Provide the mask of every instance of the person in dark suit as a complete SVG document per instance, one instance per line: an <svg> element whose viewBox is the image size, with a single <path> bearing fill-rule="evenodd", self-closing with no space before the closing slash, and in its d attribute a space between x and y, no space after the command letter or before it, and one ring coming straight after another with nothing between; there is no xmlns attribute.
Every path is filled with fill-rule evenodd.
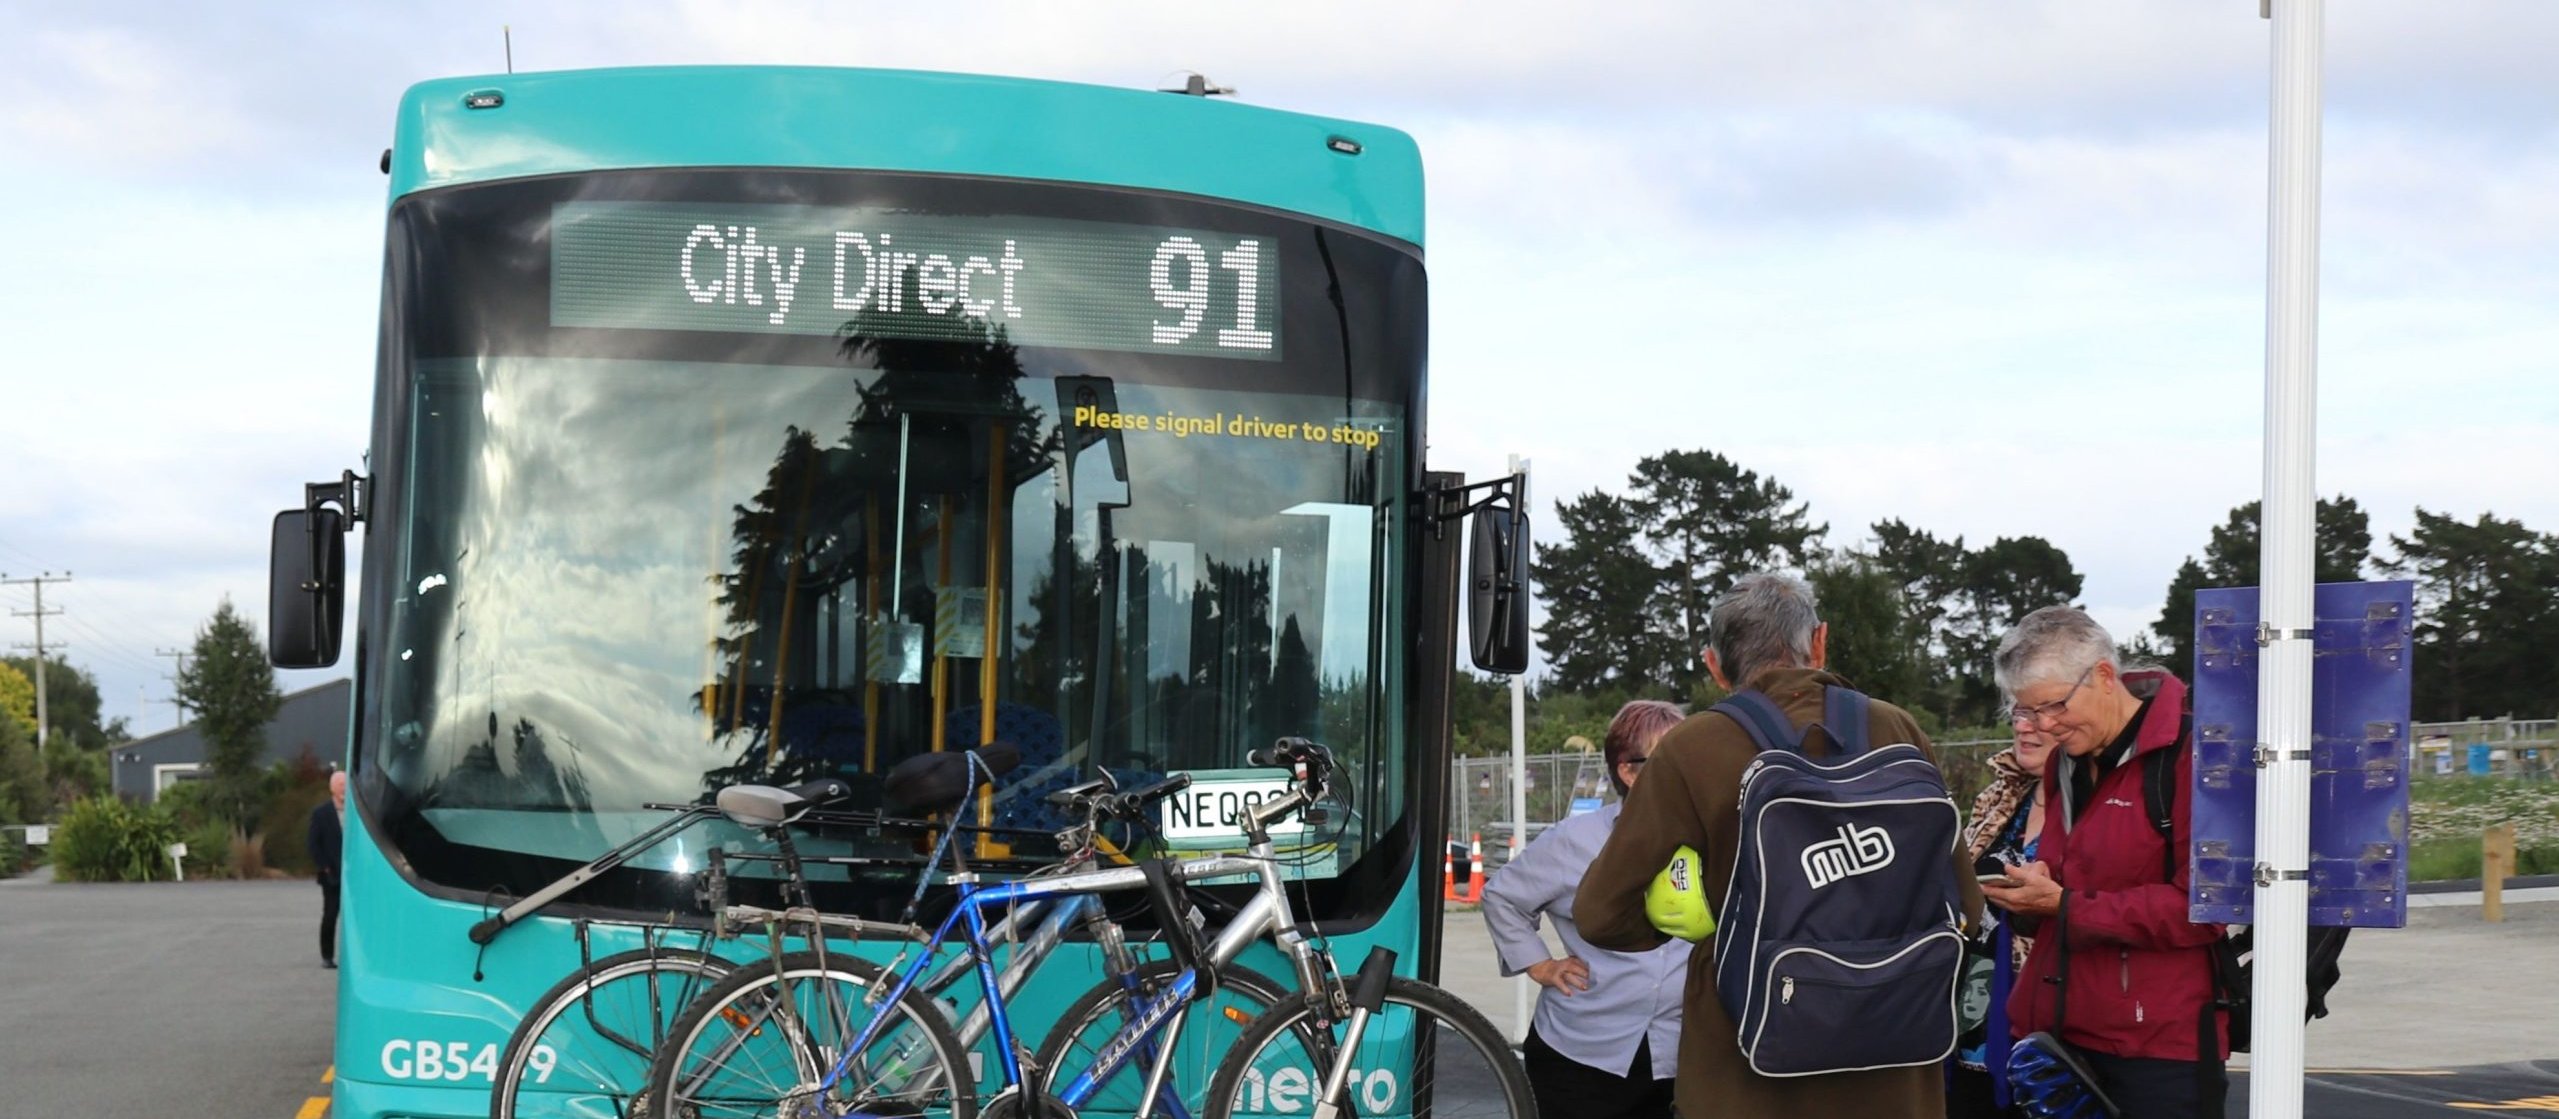
<svg viewBox="0 0 2559 1119"><path fill-rule="evenodd" d="M329 775L329 800L314 807L306 835L306 849L313 862L316 880L324 893L319 942L324 968L335 968L336 928L340 904L340 879L343 819L348 776L341 770Z"/></svg>

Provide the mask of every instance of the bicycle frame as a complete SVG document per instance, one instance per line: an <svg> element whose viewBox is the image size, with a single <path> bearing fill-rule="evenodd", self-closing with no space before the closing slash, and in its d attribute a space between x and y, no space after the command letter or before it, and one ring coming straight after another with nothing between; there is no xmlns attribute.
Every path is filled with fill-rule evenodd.
<svg viewBox="0 0 2559 1119"><path fill-rule="evenodd" d="M1259 883L1255 896L1204 951L1199 965L1183 970L1164 994L1153 1000L1140 1000L1130 1021L1105 1042L1093 1066L1081 1072L1060 1096L1067 1106L1081 1108L1160 1027L1171 1031L1156 1047L1136 1119L1152 1116L1181 1016L1199 995L1198 968L1230 965L1249 945L1268 935L1290 956L1304 992L1320 992L1326 979L1315 952L1298 931L1268 838L1263 836L1246 856L1216 856L1181 861L1173 870L1183 882L1251 874ZM1019 1091L1023 1083L1017 1044L1003 1004L1007 989L993 967L987 940L986 910L999 906L1135 889L1147 884L1143 868L1127 867L987 885L977 884L974 875L954 876L961 895L930 939L939 944L964 926L970 951L959 960L974 963L987 998L982 1006L996 1039L1005 1091ZM886 1015L874 1013L845 1048L820 1082L821 1091L831 1090L886 1025ZM892 1004L917 985L930 956L906 964L886 990L866 1000L878 1007Z"/></svg>

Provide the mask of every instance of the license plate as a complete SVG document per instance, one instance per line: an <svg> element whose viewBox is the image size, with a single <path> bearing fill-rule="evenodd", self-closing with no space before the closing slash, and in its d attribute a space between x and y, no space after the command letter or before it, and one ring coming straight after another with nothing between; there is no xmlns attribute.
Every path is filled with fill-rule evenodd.
<svg viewBox="0 0 2559 1119"><path fill-rule="evenodd" d="M1235 840L1240 847L1243 837L1242 813L1286 795L1289 786L1284 779L1257 777L1211 779L1195 772L1193 784L1159 803L1160 821L1164 837L1170 840ZM1292 835L1304 831L1304 823L1294 815L1270 827L1272 836Z"/></svg>

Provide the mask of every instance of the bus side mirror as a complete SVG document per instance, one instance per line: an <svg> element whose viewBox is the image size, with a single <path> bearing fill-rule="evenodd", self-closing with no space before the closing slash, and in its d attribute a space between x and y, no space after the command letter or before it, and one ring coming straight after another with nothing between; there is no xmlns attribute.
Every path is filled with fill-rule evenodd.
<svg viewBox="0 0 2559 1119"><path fill-rule="evenodd" d="M1505 504L1491 504L1478 509L1471 517L1472 538L1468 587L1469 640L1472 661L1480 670L1500 674L1519 674L1528 668L1530 647L1529 606L1529 521L1525 509Z"/></svg>
<svg viewBox="0 0 2559 1119"><path fill-rule="evenodd" d="M280 668L323 668L337 661L344 608L345 520L340 510L328 506L283 510L273 519L268 634L270 661Z"/></svg>

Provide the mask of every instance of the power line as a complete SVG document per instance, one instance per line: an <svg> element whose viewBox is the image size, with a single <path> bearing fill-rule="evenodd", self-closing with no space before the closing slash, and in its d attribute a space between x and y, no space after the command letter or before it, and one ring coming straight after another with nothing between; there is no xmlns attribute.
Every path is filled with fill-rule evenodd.
<svg viewBox="0 0 2559 1119"><path fill-rule="evenodd" d="M60 622L87 640L86 649L116 662L123 667L158 672L158 667L128 643L99 629L96 624L79 615L66 615Z"/></svg>

